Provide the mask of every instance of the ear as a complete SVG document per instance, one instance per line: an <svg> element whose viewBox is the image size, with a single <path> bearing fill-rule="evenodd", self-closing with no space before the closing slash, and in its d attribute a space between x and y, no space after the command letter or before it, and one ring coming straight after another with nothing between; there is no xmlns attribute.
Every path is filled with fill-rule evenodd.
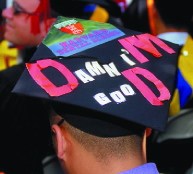
<svg viewBox="0 0 193 174"><path fill-rule="evenodd" d="M62 160L65 158L67 147L67 140L64 134L63 133L64 129L63 131L58 125L54 124L53 126L52 124L52 130L54 134L53 137L54 147L56 151L57 157Z"/></svg>
<svg viewBox="0 0 193 174"><path fill-rule="evenodd" d="M148 138L151 134L152 133L152 129L150 128L146 128L146 135Z"/></svg>
<svg viewBox="0 0 193 174"><path fill-rule="evenodd" d="M142 152L144 160L147 161L147 156L146 152L147 148L146 150L147 145L146 147L147 143L146 144L147 140L147 129L146 131L145 129L144 134L142 142Z"/></svg>

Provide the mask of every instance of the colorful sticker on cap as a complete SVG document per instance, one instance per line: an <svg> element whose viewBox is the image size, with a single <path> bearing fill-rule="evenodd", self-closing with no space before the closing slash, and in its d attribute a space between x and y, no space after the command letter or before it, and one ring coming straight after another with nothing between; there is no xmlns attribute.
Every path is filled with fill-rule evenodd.
<svg viewBox="0 0 193 174"><path fill-rule="evenodd" d="M81 23L74 19L71 20L65 21L64 21L60 23L54 25L54 27L58 29L60 31L65 33L79 35L77 34L82 34L83 32L83 27Z"/></svg>
<svg viewBox="0 0 193 174"><path fill-rule="evenodd" d="M58 17L60 18L56 21L59 23L53 25L53 26L47 36L43 41L43 45L44 44L57 56L69 56L88 49L107 42L113 40L122 36L125 35L123 32L114 26L108 23L103 23L92 21L88 21L81 19L73 19L62 17Z"/></svg>

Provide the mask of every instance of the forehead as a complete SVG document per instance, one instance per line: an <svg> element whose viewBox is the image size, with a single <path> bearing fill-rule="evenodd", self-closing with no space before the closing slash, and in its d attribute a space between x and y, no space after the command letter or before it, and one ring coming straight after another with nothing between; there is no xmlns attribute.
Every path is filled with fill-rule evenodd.
<svg viewBox="0 0 193 174"><path fill-rule="evenodd" d="M28 12L34 12L37 8L38 7L41 0L14 0L17 4Z"/></svg>

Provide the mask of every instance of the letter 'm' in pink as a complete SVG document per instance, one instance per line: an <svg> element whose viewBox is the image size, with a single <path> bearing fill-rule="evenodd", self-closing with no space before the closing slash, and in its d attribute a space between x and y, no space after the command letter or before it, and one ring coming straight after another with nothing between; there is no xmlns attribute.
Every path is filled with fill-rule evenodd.
<svg viewBox="0 0 193 174"><path fill-rule="evenodd" d="M137 36L132 36L125 38L119 40L120 44L136 58L140 63L144 63L148 61L150 61L136 48L139 48L148 52L154 56L155 57L161 57L162 55L154 46L152 43L152 42L164 50L168 53L171 54L175 53L175 51L170 47L166 44L160 39L150 34L146 33L147 34L135 35Z"/></svg>

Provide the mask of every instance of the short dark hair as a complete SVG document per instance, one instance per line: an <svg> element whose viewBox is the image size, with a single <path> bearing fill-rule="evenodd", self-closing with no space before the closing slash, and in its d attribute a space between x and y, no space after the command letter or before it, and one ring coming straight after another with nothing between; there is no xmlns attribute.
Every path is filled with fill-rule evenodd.
<svg viewBox="0 0 193 174"><path fill-rule="evenodd" d="M89 134L82 131L74 127L65 121L63 125L65 128L76 141L85 149L93 154L99 162L106 163L108 163L109 157L115 157L119 159L124 159L128 154L131 156L140 156L142 152L142 137L137 135L131 135L115 137L100 137Z"/></svg>
<svg viewBox="0 0 193 174"><path fill-rule="evenodd" d="M117 137L131 135L143 136L145 130L145 126L126 120L119 118L103 113L88 109L76 106L77 107L70 105L65 105L57 102L53 102L55 103L52 103L53 109L57 114L64 118L65 121L76 128L81 130L82 131L95 136L102 137Z"/></svg>
<svg viewBox="0 0 193 174"><path fill-rule="evenodd" d="M192 7L190 3L192 1L188 0L179 1L173 0L154 0L155 5L158 12L165 24L169 26L181 29L182 28L189 30L190 25L191 23L191 19L193 14L192 9ZM183 10L183 13L180 12Z"/></svg>

